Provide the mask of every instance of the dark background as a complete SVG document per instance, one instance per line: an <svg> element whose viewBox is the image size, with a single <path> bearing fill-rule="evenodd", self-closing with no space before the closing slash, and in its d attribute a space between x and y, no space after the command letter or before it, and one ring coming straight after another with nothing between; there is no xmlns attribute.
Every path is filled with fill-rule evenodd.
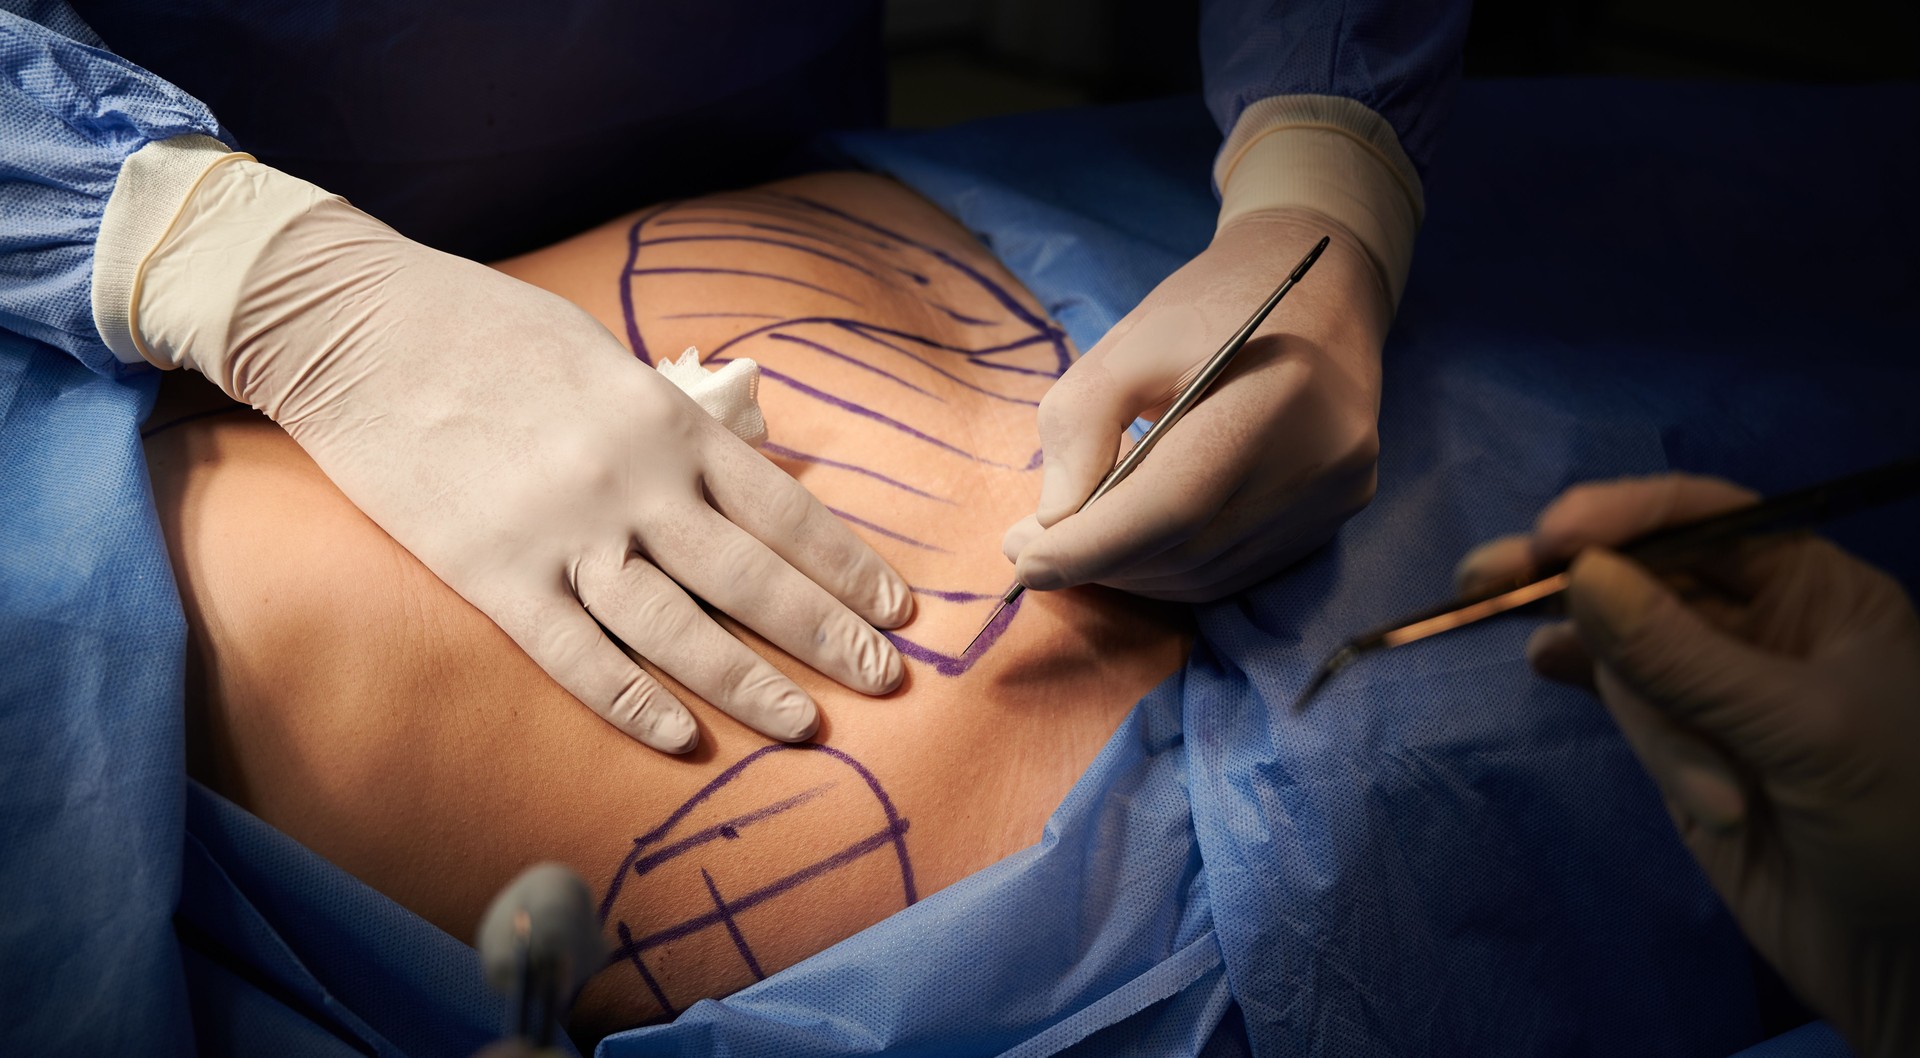
<svg viewBox="0 0 1920 1058"><path fill-rule="evenodd" d="M1467 76L1599 75L1840 83L1920 79L1920 3L1915 0L1673 0L1477 0L1465 54ZM886 27L891 95L889 123L903 127L930 127L990 115L1090 103L1116 102L1198 90L1197 0L886 0Z"/></svg>

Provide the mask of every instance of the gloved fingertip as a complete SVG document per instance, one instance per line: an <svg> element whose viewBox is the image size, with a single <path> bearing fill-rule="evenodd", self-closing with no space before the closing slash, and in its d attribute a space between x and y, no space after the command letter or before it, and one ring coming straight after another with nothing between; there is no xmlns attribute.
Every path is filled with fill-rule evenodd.
<svg viewBox="0 0 1920 1058"><path fill-rule="evenodd" d="M1530 666L1539 676L1559 683L1592 687L1591 663L1580 644L1577 631L1571 622L1563 621L1541 627L1534 631L1526 644L1525 655Z"/></svg>
<svg viewBox="0 0 1920 1058"><path fill-rule="evenodd" d="M1016 563L1016 579L1029 590L1048 591L1070 586L1070 579L1050 557L1023 552Z"/></svg>
<svg viewBox="0 0 1920 1058"><path fill-rule="evenodd" d="M856 678L854 689L871 696L882 696L890 693L899 686L904 677L904 662L893 642L879 632L870 631L854 644L853 672Z"/></svg>
<svg viewBox="0 0 1920 1058"><path fill-rule="evenodd" d="M762 723L757 725L763 733L785 742L800 742L811 738L819 726L819 713L816 703L803 691L796 686L781 693L766 713L762 714Z"/></svg>
<svg viewBox="0 0 1920 1058"><path fill-rule="evenodd" d="M1010 563L1017 563L1021 554L1032 541L1044 532L1037 517L1030 515L1009 527L1002 539L1002 553Z"/></svg>
<svg viewBox="0 0 1920 1058"><path fill-rule="evenodd" d="M689 712L683 707L676 704L672 709L658 709L645 730L634 734L642 742L655 749L669 754L680 755L690 752L698 746L700 740L698 727Z"/></svg>
<svg viewBox="0 0 1920 1058"><path fill-rule="evenodd" d="M1463 595L1476 591L1491 581L1519 575L1527 567L1528 543L1525 537L1508 536L1485 542L1475 547L1460 559L1452 572L1456 591Z"/></svg>
<svg viewBox="0 0 1920 1058"><path fill-rule="evenodd" d="M1689 737L1675 752L1669 780L1670 794L1694 821L1716 832L1724 833L1737 829L1745 823L1748 812L1747 797L1739 780L1726 760L1715 750Z"/></svg>
<svg viewBox="0 0 1920 1058"><path fill-rule="evenodd" d="M895 629L907 624L914 616L916 605L911 588L905 580L888 569L882 576L878 591L879 599L875 607L876 627L883 629Z"/></svg>
<svg viewBox="0 0 1920 1058"><path fill-rule="evenodd" d="M1568 599L1573 618L1582 637L1602 655L1608 655L1640 632L1662 595L1662 590L1652 577L1635 564L1612 551L1600 548L1588 548L1580 553L1572 565Z"/></svg>

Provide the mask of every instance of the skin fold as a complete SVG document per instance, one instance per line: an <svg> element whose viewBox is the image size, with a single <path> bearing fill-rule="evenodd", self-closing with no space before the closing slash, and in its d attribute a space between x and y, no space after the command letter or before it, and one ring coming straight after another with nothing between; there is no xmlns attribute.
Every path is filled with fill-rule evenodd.
<svg viewBox="0 0 1920 1058"><path fill-rule="evenodd" d="M649 362L697 345L710 365L745 356L758 362L770 441L759 455L795 477L914 586L915 618L889 635L907 661L902 686L878 699L838 686L718 613L719 622L820 703L820 726L811 744L772 743L647 666L693 709L701 743L687 758L664 758L575 704L508 637L360 513L279 428L182 372L168 377L148 434L149 471L189 622L189 770L197 778L454 936L469 939L489 898L529 863L555 859L581 872L600 899L613 960L585 989L573 1027L586 1040L747 986L1038 840L1044 821L1139 697L1181 665L1192 641L1184 609L1094 588L1030 594L973 656L956 657L1010 579L1000 532L1039 502L1037 404L1073 351L1030 295L960 228L909 191L875 176L831 173L642 211L497 267L576 303ZM459 348L447 349L445 370L462 370Z"/></svg>

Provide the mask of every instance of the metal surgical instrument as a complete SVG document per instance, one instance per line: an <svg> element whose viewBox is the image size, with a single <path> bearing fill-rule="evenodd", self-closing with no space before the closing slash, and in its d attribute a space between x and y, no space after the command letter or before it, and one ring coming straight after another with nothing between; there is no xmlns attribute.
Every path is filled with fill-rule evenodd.
<svg viewBox="0 0 1920 1058"><path fill-rule="evenodd" d="M1707 549L1740 537L1809 526L1920 493L1920 459L1909 459L1773 497L1750 506L1652 532L1620 546L1617 551L1659 573L1681 572ZM1408 617L1348 640L1323 662L1292 704L1297 713L1333 678L1365 653L1404 645L1560 596L1570 583L1569 562L1529 572L1511 581Z"/></svg>
<svg viewBox="0 0 1920 1058"><path fill-rule="evenodd" d="M1076 514L1104 495L1133 472L1165 434L1205 395L1276 306L1313 266L1330 242L1329 237L1322 237L1253 314L1202 366L1175 398L1164 415L1117 462L1086 499L1074 510ZM1016 579L959 656L965 657L1000 615L1024 593L1026 587Z"/></svg>

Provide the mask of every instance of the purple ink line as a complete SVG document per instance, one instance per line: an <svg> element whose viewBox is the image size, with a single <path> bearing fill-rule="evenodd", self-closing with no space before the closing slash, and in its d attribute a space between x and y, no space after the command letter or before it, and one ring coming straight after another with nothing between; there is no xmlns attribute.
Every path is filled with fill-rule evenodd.
<svg viewBox="0 0 1920 1058"><path fill-rule="evenodd" d="M966 315L944 305L924 299L929 305L945 314L957 322L964 324L982 326L992 324L997 321L982 319Z"/></svg>
<svg viewBox="0 0 1920 1058"><path fill-rule="evenodd" d="M772 457L826 466L860 474L915 495L942 503L951 504L955 501L927 492L908 484L866 468L820 456L800 452L771 442L761 445L761 451Z"/></svg>
<svg viewBox="0 0 1920 1058"><path fill-rule="evenodd" d="M882 279L879 275L865 266L817 248L782 240L750 235L693 235L683 236L658 237L641 241L642 246L689 242L746 242L781 247L818 257L854 270L875 279Z"/></svg>
<svg viewBox="0 0 1920 1058"><path fill-rule="evenodd" d="M749 910L787 891L855 861L898 839L906 827L902 822L899 833L890 825L832 855L780 878L727 904L729 914ZM718 912L706 912L634 940L624 941L616 954L640 953L703 931L721 922L723 916Z"/></svg>
<svg viewBox="0 0 1920 1058"><path fill-rule="evenodd" d="M783 744L775 743L754 751L724 770L671 813L666 819L652 830L635 839L633 848L622 863L600 904L599 917L605 921L623 886L626 875L649 846L663 839L682 819L732 781L749 766L768 754L785 751L808 751L824 753L846 765L861 777L884 810L890 829L903 836L906 827L891 800L872 773L856 760L842 752L816 743ZM896 836L896 843L905 881L908 905L914 903L917 898L903 838Z"/></svg>
<svg viewBox="0 0 1920 1058"><path fill-rule="evenodd" d="M628 275L650 275L701 274L733 275L765 279L812 290L858 306L858 301L823 286L777 274L752 270L709 267L683 267L663 266L650 268L630 268Z"/></svg>
<svg viewBox="0 0 1920 1058"><path fill-rule="evenodd" d="M627 278L638 264L640 233L647 221L674 207L676 203L670 202L656 206L637 217L628 231L628 256L622 271L619 293L630 346L635 358L648 365L653 364L639 330L633 300L632 284Z"/></svg>
<svg viewBox="0 0 1920 1058"><path fill-rule="evenodd" d="M776 381L827 404L875 421L942 449L971 460L1006 469L1018 469L977 456L881 413L815 388L792 377L762 366L761 377Z"/></svg>
<svg viewBox="0 0 1920 1058"><path fill-rule="evenodd" d="M701 874L717 912L720 916L738 951L756 980L765 980L765 975L736 923L728 905L721 896L709 872L703 866Z"/></svg>
<svg viewBox="0 0 1920 1058"><path fill-rule="evenodd" d="M771 744L751 753L726 769L698 791L652 830L635 839L633 848L622 864L600 906L599 914L603 921L609 914L623 884L625 876L649 845L658 842L682 819L721 788L735 779L741 771L763 756L787 748L784 744Z"/></svg>
<svg viewBox="0 0 1920 1058"><path fill-rule="evenodd" d="M864 321L830 316L808 316L791 318L743 332L712 350L713 354L718 355L734 344L773 330L812 323L820 323L863 333L872 332L910 341L925 347L958 354L973 359L1021 349L1048 342L1058 343L1058 339L1047 333L1037 334L982 348L971 348L942 342L906 331ZM1031 369L1018 369L1027 373L1051 378L1060 373Z"/></svg>
<svg viewBox="0 0 1920 1058"><path fill-rule="evenodd" d="M946 371L920 355L878 337L869 331L868 326L854 321L837 321L835 325L842 330L911 359L967 388L1002 401L1037 407L1038 402L1016 397L991 390ZM990 361L975 359L970 353L969 360L976 365L1053 379L1058 376L1046 371L1009 365L997 365ZM1021 345L1039 344L1033 340L1024 340Z"/></svg>
<svg viewBox="0 0 1920 1058"><path fill-rule="evenodd" d="M947 549L920 541L828 505L829 512L846 521L874 532L891 539L922 549L939 553L951 554Z"/></svg>
<svg viewBox="0 0 1920 1058"><path fill-rule="evenodd" d="M741 227L812 239L843 250L855 250L847 243L855 243L860 246L891 251L893 248L877 241L852 237L836 232L832 232L833 238L824 233L825 229L809 230L735 218L717 217L678 217L657 222L661 226L707 225Z"/></svg>
<svg viewBox="0 0 1920 1058"><path fill-rule="evenodd" d="M865 781L874 797L880 803L887 818L889 828L895 836L894 841L903 881L905 905L910 906L917 902L917 890L910 860L907 854L904 838L908 822L900 818L892 801L874 775L863 765L848 754L830 747L813 743L807 743L788 748L807 748L825 753L852 769Z"/></svg>
<svg viewBox="0 0 1920 1058"><path fill-rule="evenodd" d="M769 340L782 341L807 347L850 364L860 369L888 379L913 391L945 403L944 398L912 383L888 371L824 345L813 341L777 332L768 335Z"/></svg>
<svg viewBox="0 0 1920 1058"><path fill-rule="evenodd" d="M1001 596L961 591L951 591L926 588L910 585L910 592L950 602L964 603L997 600Z"/></svg>
<svg viewBox="0 0 1920 1058"><path fill-rule="evenodd" d="M936 673L950 677L958 676L969 670L977 660L985 655L1010 624L1026 596L1022 596L1000 613L981 634L977 649L957 657L937 651L892 632L882 632L906 656L934 666Z"/></svg>
<svg viewBox="0 0 1920 1058"><path fill-rule="evenodd" d="M888 252L897 252L898 247L867 236L823 227L806 230L732 218L725 219L703 217L682 219L664 223L686 224L703 223L740 225L789 234L814 238L824 242L832 242L827 236ZM709 201L718 200L720 209L731 209L786 221L803 222L795 218L805 217L810 222L818 219L800 210L791 208L780 208L779 204L745 201L739 196L710 196Z"/></svg>
<svg viewBox="0 0 1920 1058"><path fill-rule="evenodd" d="M694 319L767 319L776 320L784 318L777 314L763 313L733 312L695 312L663 315L657 318L665 320Z"/></svg>
<svg viewBox="0 0 1920 1058"><path fill-rule="evenodd" d="M783 813L812 800L837 784L827 783L757 810L733 818L705 829L639 858L630 865L635 874L645 874L660 864L716 839L736 839L740 828Z"/></svg>
<svg viewBox="0 0 1920 1058"><path fill-rule="evenodd" d="M857 231L852 232L820 225L820 213L803 208L788 200L789 196L780 195L751 189L747 189L718 197L725 205L721 208L731 208L764 215L795 223L812 223L841 238L860 241L883 251L898 252L899 246ZM914 245L911 240L904 240L910 245Z"/></svg>
<svg viewBox="0 0 1920 1058"><path fill-rule="evenodd" d="M677 1016L678 1011L669 1001L663 989L646 967L640 956L639 950L632 948L632 935L626 923L621 922L615 927L621 942L622 949L628 951L627 957L639 973L644 983L668 1017ZM620 956L616 954L610 960L610 964L619 961Z"/></svg>
<svg viewBox="0 0 1920 1058"><path fill-rule="evenodd" d="M943 250L917 241L840 209L801 196L774 192L763 192L833 216L861 228L920 249L968 277L1018 318L1041 333L1051 329L1047 323L1024 306L1005 289L969 265Z"/></svg>

